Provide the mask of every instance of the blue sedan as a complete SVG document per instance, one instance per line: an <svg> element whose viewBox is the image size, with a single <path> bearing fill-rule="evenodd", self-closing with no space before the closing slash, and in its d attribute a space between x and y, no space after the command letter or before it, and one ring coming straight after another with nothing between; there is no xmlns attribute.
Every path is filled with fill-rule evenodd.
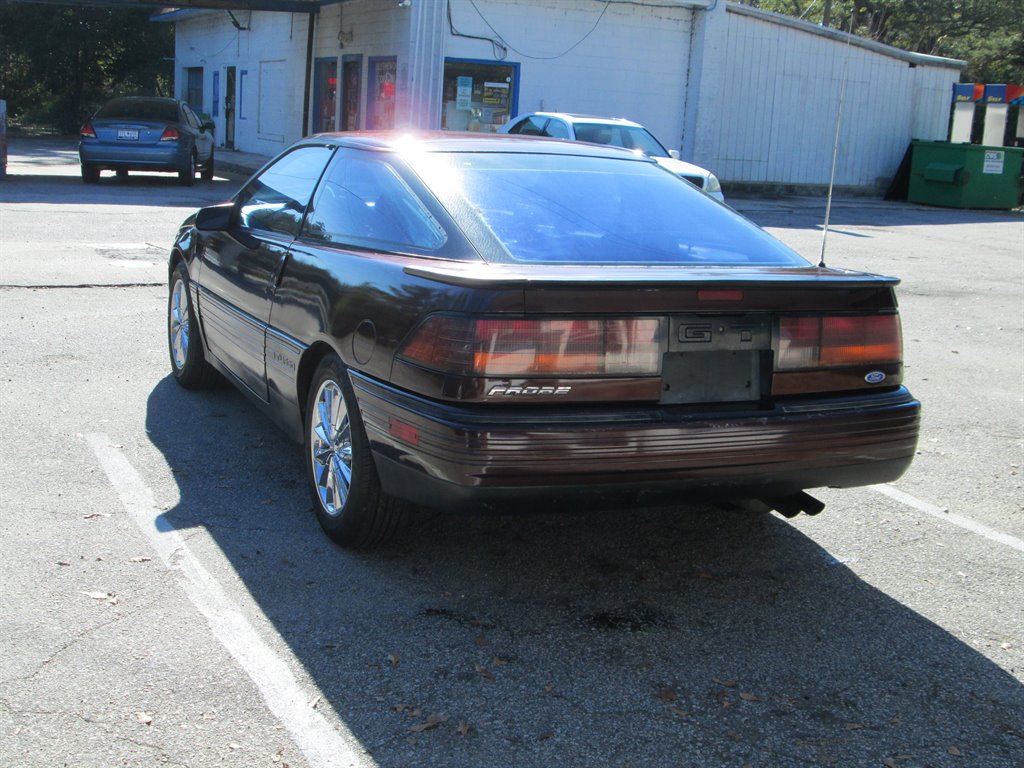
<svg viewBox="0 0 1024 768"><path fill-rule="evenodd" d="M84 123L80 131L79 155L83 182L89 184L98 182L102 170L114 170L120 178L132 171L153 171L176 172L182 185L194 185L197 170L201 170L202 178L209 181L214 176L214 124L208 119L202 119L184 102L169 98L147 97L122 97L109 101Z"/></svg>

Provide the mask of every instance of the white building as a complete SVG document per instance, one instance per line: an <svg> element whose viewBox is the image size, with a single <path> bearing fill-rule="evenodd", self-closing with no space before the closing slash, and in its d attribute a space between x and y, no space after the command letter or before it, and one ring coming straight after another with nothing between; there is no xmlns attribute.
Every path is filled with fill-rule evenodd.
<svg viewBox="0 0 1024 768"><path fill-rule="evenodd" d="M308 132L381 128L422 128L491 131L518 113L543 110L627 117L647 125L665 144L734 185L815 186L828 184L839 104L843 102L836 185L849 188L879 189L892 178L911 139L946 139L953 83L958 81L964 62L906 52L833 30L720 0L349 0L322 5L306 0L261 0L274 11L177 10L157 17L176 24L176 92L216 121L220 145L272 156Z"/></svg>

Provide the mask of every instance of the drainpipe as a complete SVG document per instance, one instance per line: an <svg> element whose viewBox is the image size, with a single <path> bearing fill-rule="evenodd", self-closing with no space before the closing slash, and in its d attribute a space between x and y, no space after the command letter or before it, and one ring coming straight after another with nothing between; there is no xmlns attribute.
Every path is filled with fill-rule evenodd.
<svg viewBox="0 0 1024 768"><path fill-rule="evenodd" d="M310 108L313 68L314 26L316 15L315 13L308 13L306 59L303 107L302 130L302 137L309 136L309 114Z"/></svg>

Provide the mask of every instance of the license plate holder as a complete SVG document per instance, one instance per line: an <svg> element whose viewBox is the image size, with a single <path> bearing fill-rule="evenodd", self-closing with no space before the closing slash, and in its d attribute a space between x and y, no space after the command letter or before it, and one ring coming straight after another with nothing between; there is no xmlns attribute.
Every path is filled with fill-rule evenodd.
<svg viewBox="0 0 1024 768"><path fill-rule="evenodd" d="M738 313L734 314L692 313L671 316L669 346L663 358L662 373L664 390L660 401L664 404L749 403L760 401L770 389L767 379L772 369L772 319L770 313Z"/></svg>
<svg viewBox="0 0 1024 768"><path fill-rule="evenodd" d="M125 141L137 141L139 137L139 131L136 129L118 129L117 135L117 139Z"/></svg>
<svg viewBox="0 0 1024 768"><path fill-rule="evenodd" d="M662 404L680 404L746 402L760 401L763 393L762 378L766 363L770 368L770 354L760 350L741 351L733 350L666 353L663 359L662 377L664 389L661 400Z"/></svg>

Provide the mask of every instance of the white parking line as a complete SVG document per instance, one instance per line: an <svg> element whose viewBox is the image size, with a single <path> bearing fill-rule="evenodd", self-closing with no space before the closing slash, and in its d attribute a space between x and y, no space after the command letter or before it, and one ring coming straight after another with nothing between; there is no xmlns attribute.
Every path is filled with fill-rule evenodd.
<svg viewBox="0 0 1024 768"><path fill-rule="evenodd" d="M875 485L869 487L874 491L887 496L909 507L957 526L995 542L1010 547L1024 553L1024 540L1001 532L965 517L944 510L888 485Z"/></svg>
<svg viewBox="0 0 1024 768"><path fill-rule="evenodd" d="M215 636L254 682L270 710L286 728L312 768L370 768L377 765L350 732L337 730L318 712L310 706L311 692L302 688L288 667L262 639L216 580L189 551L182 537L161 513L150 490L120 450L112 445L105 434L93 433L84 436L128 513L167 567L181 573L184 588L190 599L207 620Z"/></svg>

